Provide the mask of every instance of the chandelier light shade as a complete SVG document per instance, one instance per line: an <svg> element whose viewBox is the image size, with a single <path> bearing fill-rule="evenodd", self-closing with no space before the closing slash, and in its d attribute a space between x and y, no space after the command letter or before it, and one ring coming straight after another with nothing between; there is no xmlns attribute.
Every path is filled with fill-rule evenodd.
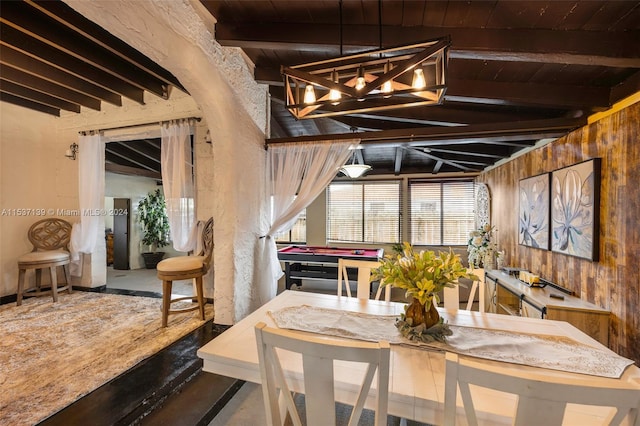
<svg viewBox="0 0 640 426"><path fill-rule="evenodd" d="M369 165L363 164L356 164L356 155L354 151L351 164L346 164L338 170L348 177L353 179L358 178L362 176L367 172L373 168ZM362 158L361 154L359 158Z"/></svg>
<svg viewBox="0 0 640 426"><path fill-rule="evenodd" d="M346 164L339 170L348 177L353 179L361 177L363 175L372 168L371 166L362 164Z"/></svg>
<svg viewBox="0 0 640 426"><path fill-rule="evenodd" d="M386 110L424 105L436 105L442 103L447 88L446 83L448 52L451 43L449 36L411 45L381 49L347 56L289 67L281 67L284 80L286 107L295 118L302 119L343 115L358 112Z"/></svg>

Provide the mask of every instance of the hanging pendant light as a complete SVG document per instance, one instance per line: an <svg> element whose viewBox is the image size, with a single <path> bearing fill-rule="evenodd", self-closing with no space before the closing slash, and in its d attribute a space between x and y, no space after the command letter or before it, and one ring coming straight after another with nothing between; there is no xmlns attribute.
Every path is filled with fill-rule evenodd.
<svg viewBox="0 0 640 426"><path fill-rule="evenodd" d="M355 162L356 156L354 151L351 164L345 164L339 171L348 177L354 179L358 178L362 176L367 172L373 168L369 165L363 164L356 164Z"/></svg>
<svg viewBox="0 0 640 426"><path fill-rule="evenodd" d="M381 89L381 93L385 94L384 98L388 98L390 97L393 90L392 80L390 79L388 80L382 84ZM388 60L384 67L384 74L388 73L391 69L391 65L389 61Z"/></svg>
<svg viewBox="0 0 640 426"><path fill-rule="evenodd" d="M421 68L415 68L412 83L412 87L415 89L424 89L426 86L426 82L423 69Z"/></svg>
<svg viewBox="0 0 640 426"><path fill-rule="evenodd" d="M334 102L332 102L332 105L338 105L341 98L341 94L338 90L334 89L331 89L329 95L329 99ZM335 83L339 83L338 73L334 69L331 76L331 80Z"/></svg>
<svg viewBox="0 0 640 426"><path fill-rule="evenodd" d="M316 97L313 85L309 84L306 85L305 90L303 102L306 104L311 104L316 102Z"/></svg>
<svg viewBox="0 0 640 426"><path fill-rule="evenodd" d="M402 46L382 49L382 0L378 0L380 36L380 49L347 56L342 56L342 1L340 1L340 56L332 59L293 66L282 66L282 74L284 79L285 107L296 119L304 119L334 116L365 112L388 110L409 107L442 104L447 87L446 82L448 53L451 41L449 36ZM338 81L337 72L343 77L343 81ZM307 86L303 92L297 88ZM312 97L310 92L315 90Z"/></svg>

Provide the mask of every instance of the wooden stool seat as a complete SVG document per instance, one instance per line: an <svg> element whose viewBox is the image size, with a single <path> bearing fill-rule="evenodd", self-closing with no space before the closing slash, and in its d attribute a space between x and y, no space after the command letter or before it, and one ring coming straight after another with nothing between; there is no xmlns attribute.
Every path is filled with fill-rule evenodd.
<svg viewBox="0 0 640 426"><path fill-rule="evenodd" d="M201 320L205 320L204 307L203 277L208 271L212 255L213 243L213 220L211 217L204 226L202 233L202 251L199 255L191 256L182 256L165 259L158 263L157 268L157 276L163 283L162 326L167 327L169 315L199 310ZM194 296L188 296L172 298L172 285L174 280L195 279L196 294L195 297L198 304L182 308L171 309L171 304L184 300L193 300Z"/></svg>
<svg viewBox="0 0 640 426"><path fill-rule="evenodd" d="M17 301L19 307L22 303L23 297L34 296L52 295L54 303L58 301L58 293L65 290L72 294L71 279L69 269L70 255L67 249L71 234L71 224L61 219L45 219L35 223L30 227L28 236L34 247L32 252L24 254L18 258L18 264L19 274L18 278ZM26 274L27 270L35 270L35 287L25 289ZM43 288L41 282L42 269L50 269L51 287ZM57 277L57 267L62 267L65 278L65 284L60 287Z"/></svg>

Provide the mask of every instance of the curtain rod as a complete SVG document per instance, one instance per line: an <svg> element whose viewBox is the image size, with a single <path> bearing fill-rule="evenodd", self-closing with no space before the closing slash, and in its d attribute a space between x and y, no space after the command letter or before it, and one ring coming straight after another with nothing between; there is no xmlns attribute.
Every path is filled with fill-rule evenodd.
<svg viewBox="0 0 640 426"><path fill-rule="evenodd" d="M188 118L183 118L167 120L136 124L109 128L94 130L80 131L77 133L85 135L91 132L103 132L107 131L124 129L147 126L155 124L159 124L160 126L166 123L169 123L173 121L186 120L195 120L199 122L203 119L200 117L186 117Z"/></svg>

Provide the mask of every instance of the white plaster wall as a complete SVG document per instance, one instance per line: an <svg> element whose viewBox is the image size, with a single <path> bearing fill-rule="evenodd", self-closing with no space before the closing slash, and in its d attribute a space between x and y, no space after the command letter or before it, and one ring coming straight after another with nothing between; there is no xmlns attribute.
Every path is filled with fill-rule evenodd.
<svg viewBox="0 0 640 426"><path fill-rule="evenodd" d="M217 323L230 324L247 315L254 296L252 285L253 253L266 213L262 192L265 163L264 138L267 119L267 88L255 83L245 59L238 49L224 49L213 40L211 22L207 28L198 12L202 5L185 0L170 2L149 0L141 1L97 1L67 0L69 5L171 71L189 91L201 110L211 131L212 145L211 164L198 162L196 168L210 167L213 180L210 188L201 188L213 199L214 235L215 248L214 255L215 280L214 299ZM199 177L206 177L207 171L198 171Z"/></svg>
<svg viewBox="0 0 640 426"><path fill-rule="evenodd" d="M0 101L0 209L2 213L0 217L0 295L4 296L17 293L17 257L33 249L27 237L28 228L35 222L45 217L62 217L73 222L77 219L57 214L59 210L77 210L77 163L63 156L70 143L59 137L54 130L58 119L52 116L5 103ZM36 213L16 209L43 209Z"/></svg>

